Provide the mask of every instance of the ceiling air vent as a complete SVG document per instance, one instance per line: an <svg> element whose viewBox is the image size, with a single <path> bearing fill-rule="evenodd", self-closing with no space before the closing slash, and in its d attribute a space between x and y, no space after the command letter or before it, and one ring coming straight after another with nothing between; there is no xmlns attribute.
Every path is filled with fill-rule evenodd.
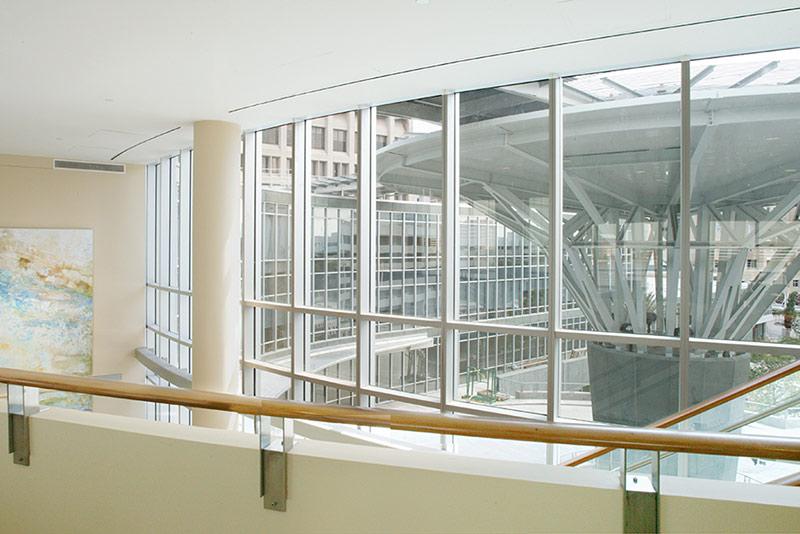
<svg viewBox="0 0 800 534"><path fill-rule="evenodd" d="M73 170L119 174L124 174L126 171L124 164L103 163L65 160L53 160L53 165L55 169Z"/></svg>

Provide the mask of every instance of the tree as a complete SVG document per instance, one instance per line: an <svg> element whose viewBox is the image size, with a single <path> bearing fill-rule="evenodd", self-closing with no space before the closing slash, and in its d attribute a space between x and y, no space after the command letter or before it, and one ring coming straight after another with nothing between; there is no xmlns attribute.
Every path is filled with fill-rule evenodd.
<svg viewBox="0 0 800 534"><path fill-rule="evenodd" d="M784 327L788 329L791 328L795 317L795 306L797 302L798 294L796 291L791 292L786 300L786 305L784 311Z"/></svg>

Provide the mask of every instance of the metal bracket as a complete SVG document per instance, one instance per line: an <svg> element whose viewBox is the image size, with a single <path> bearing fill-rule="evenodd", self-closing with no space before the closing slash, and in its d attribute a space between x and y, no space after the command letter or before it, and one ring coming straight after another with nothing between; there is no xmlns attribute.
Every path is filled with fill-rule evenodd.
<svg viewBox="0 0 800 534"><path fill-rule="evenodd" d="M15 464L29 466L30 464L30 446L29 417L22 415L9 413L8 417L9 453L13 453L13 460Z"/></svg>
<svg viewBox="0 0 800 534"><path fill-rule="evenodd" d="M286 504L288 492L288 452L293 446L293 421L282 418L273 418L262 416L259 419L260 465L261 495L264 499L264 508L276 511L286 511ZM276 439L272 436L273 422L281 433L280 440Z"/></svg>
<svg viewBox="0 0 800 534"><path fill-rule="evenodd" d="M641 453L638 458L633 458L633 451L624 450L621 474L621 481L624 493L623 514L624 521L623 532L628 533L659 533L660 458L660 452L649 453L653 456L646 464L650 466L650 472L642 471L628 472L629 465L633 465L634 460L641 460Z"/></svg>
<svg viewBox="0 0 800 534"><path fill-rule="evenodd" d="M9 453L13 454L13 462L18 465L30 466L30 421L29 416L38 411L38 388L8 385L7 389L8 421L8 437Z"/></svg>

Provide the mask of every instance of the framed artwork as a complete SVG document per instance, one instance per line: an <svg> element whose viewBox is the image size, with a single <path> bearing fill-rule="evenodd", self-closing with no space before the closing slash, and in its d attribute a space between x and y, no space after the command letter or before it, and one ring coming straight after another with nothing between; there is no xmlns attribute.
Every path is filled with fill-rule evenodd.
<svg viewBox="0 0 800 534"><path fill-rule="evenodd" d="M85 229L30 229L0 228L0 366L73 375L90 375L92 370L93 300L93 231ZM91 401L89 396L44 391L40 398L42 404L55 404L84 409L90 409Z"/></svg>

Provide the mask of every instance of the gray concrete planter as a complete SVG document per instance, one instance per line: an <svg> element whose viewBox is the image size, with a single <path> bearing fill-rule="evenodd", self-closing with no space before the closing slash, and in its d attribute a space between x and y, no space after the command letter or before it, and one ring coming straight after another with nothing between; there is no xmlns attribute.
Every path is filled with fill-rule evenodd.
<svg viewBox="0 0 800 534"><path fill-rule="evenodd" d="M588 347L588 362L591 391L593 418L597 421L638 427L647 425L678 411L678 364L677 349L673 355L666 353L664 348L651 348L646 352L635 352L631 346L612 346L590 343ZM740 354L729 357L692 357L689 366L689 389L690 403L694 404L747 381L749 377L750 354ZM730 407L717 409L701 422L704 428L714 427L714 418L721 422L741 417L742 407L741 403L732 403Z"/></svg>

